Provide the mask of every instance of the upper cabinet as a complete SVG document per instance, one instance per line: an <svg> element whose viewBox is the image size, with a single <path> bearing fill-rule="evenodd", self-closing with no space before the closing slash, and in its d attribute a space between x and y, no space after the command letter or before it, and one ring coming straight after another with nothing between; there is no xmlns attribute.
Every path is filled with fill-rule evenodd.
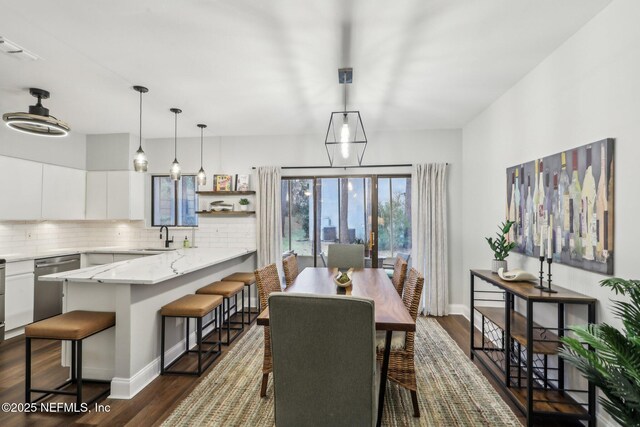
<svg viewBox="0 0 640 427"><path fill-rule="evenodd" d="M4 176L9 178L0 180L0 196L2 200L0 204L0 220L38 220L42 218L43 165L41 163L8 157L0 156L0 168L3 172Z"/></svg>
<svg viewBox="0 0 640 427"><path fill-rule="evenodd" d="M52 220L72 220L85 219L86 172L82 170L44 164L43 166L42 185L42 218Z"/></svg>
<svg viewBox="0 0 640 427"><path fill-rule="evenodd" d="M144 174L127 171L89 171L87 175L86 203L87 219L113 219L144 220Z"/></svg>

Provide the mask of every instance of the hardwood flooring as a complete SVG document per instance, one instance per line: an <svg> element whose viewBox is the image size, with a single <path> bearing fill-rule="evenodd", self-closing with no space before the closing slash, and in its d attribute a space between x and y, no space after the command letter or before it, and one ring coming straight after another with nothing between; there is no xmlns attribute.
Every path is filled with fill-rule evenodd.
<svg viewBox="0 0 640 427"><path fill-rule="evenodd" d="M0 425L4 427L23 426L36 426L40 427L63 426L155 426L160 424L191 391L206 373L202 377L176 376L159 376L131 400L104 399L98 403L109 408L109 412L90 412L82 414L52 413L14 413L0 412ZM0 403L20 403L24 401L24 384L25 344L23 337L17 337L0 344ZM68 376L68 369L60 367L60 342L36 340L33 345L33 377L37 386L51 386L63 381ZM463 351L468 354L469 346L469 322L462 316L454 315L437 319L440 324L456 342ZM484 369L478 366L523 424L525 420L522 414ZM230 347L223 346L223 353L213 365L217 364L238 341L237 339ZM565 423L555 423L538 424L551 427L568 425ZM65 400L60 395L52 398L57 402ZM193 359L184 364L193 365ZM91 395L88 387L86 394Z"/></svg>

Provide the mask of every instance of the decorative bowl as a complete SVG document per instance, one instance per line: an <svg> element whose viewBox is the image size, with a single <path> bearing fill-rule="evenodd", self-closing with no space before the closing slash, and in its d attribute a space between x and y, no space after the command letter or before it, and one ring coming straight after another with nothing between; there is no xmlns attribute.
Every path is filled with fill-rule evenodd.
<svg viewBox="0 0 640 427"><path fill-rule="evenodd" d="M342 276L343 272L338 272L336 276L332 277L337 286L344 288L346 288L352 285L351 273L349 272L346 273L349 278L350 279L346 282L342 283L337 279Z"/></svg>
<svg viewBox="0 0 640 427"><path fill-rule="evenodd" d="M212 206L212 210L216 212L219 212L223 210L223 207L221 206Z"/></svg>

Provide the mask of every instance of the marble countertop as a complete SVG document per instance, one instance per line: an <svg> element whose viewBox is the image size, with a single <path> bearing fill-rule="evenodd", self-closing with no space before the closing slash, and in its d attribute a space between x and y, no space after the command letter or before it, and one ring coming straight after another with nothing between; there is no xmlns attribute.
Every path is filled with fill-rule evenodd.
<svg viewBox="0 0 640 427"><path fill-rule="evenodd" d="M165 248L141 248L119 247L97 247L75 248L61 248L43 251L23 252L10 253L0 254L0 259L4 259L8 262L26 261L43 258L79 254L97 253L110 254L125 254L152 255L166 252ZM171 250L176 250L179 248L171 248Z"/></svg>
<svg viewBox="0 0 640 427"><path fill-rule="evenodd" d="M39 280L50 281L67 281L93 283L155 284L245 255L252 253L256 250L224 248L190 248L160 253L154 256L144 257L60 273L43 276Z"/></svg>

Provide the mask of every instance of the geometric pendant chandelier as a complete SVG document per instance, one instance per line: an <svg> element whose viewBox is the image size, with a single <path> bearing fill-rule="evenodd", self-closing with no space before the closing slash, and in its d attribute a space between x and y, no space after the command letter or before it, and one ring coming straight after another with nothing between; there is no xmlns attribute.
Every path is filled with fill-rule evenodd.
<svg viewBox="0 0 640 427"><path fill-rule="evenodd" d="M342 68L338 70L339 84L344 85L344 110L331 113L330 119L325 139L325 146L330 164L333 168L334 163L340 163L339 167L356 161L361 166L363 158L367 145L367 138L359 111L351 111L347 110L347 85L352 83L353 73L352 68Z"/></svg>

